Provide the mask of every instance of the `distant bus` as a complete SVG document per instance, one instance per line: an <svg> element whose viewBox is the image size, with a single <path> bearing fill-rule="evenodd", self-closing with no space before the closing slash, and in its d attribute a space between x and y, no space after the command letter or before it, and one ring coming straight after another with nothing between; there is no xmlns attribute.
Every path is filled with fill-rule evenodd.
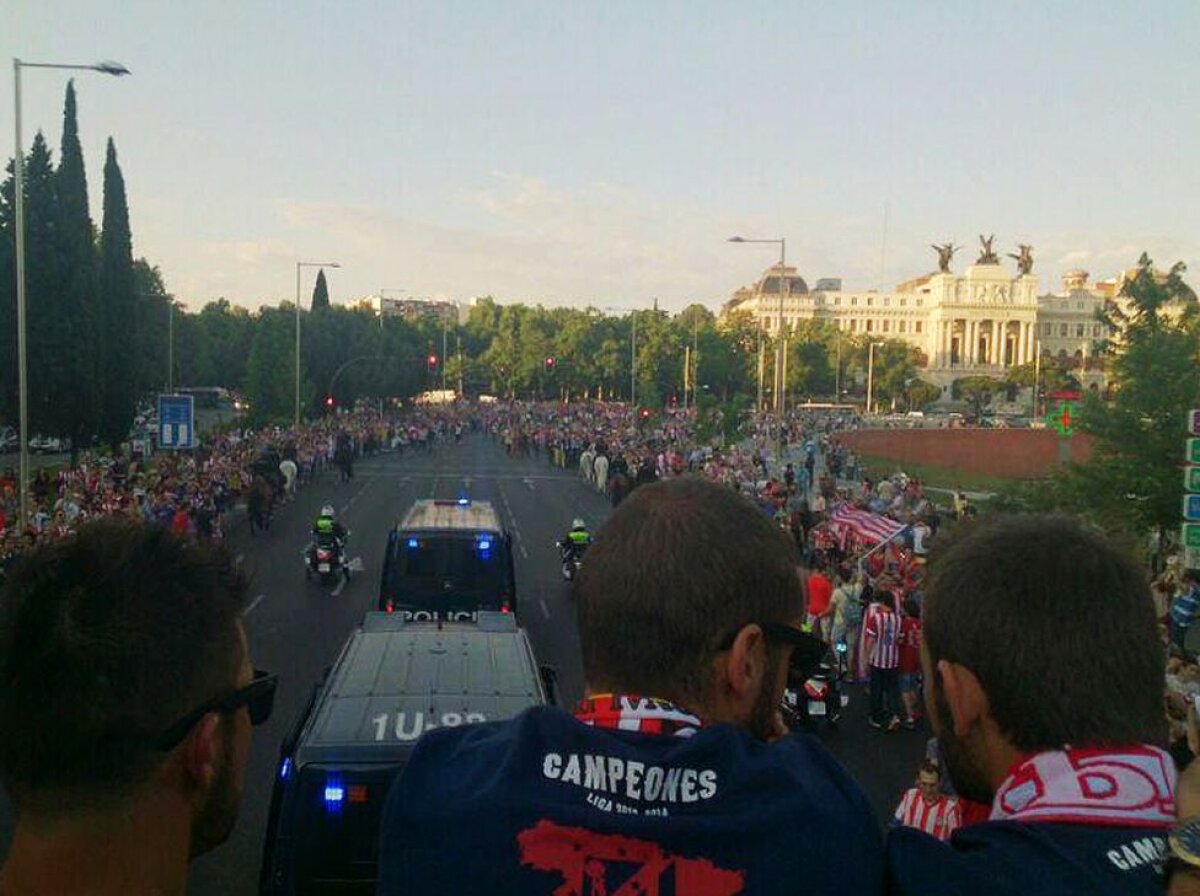
<svg viewBox="0 0 1200 896"><path fill-rule="evenodd" d="M184 387L175 389L175 394L192 396L194 400L194 410L199 411L224 411L231 414L245 410L244 403L223 387Z"/></svg>
<svg viewBox="0 0 1200 896"><path fill-rule="evenodd" d="M240 397L223 387L183 387L175 389L175 394L192 396L197 433L205 433L214 427L227 424L241 416L250 408Z"/></svg>

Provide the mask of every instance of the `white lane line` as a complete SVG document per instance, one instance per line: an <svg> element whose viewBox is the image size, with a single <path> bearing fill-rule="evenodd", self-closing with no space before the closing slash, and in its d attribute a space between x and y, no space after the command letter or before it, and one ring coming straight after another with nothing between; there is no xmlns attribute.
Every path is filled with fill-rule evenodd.
<svg viewBox="0 0 1200 896"><path fill-rule="evenodd" d="M331 596L335 597L339 596L342 592L348 580L343 576L342 576L336 588L331 592Z"/></svg>
<svg viewBox="0 0 1200 896"><path fill-rule="evenodd" d="M550 617L550 613L544 598L539 600L540 607L544 616L547 621Z"/></svg>
<svg viewBox="0 0 1200 896"><path fill-rule="evenodd" d="M523 481L530 491L534 491L534 487L533 480L527 477L522 479Z"/></svg>
<svg viewBox="0 0 1200 896"><path fill-rule="evenodd" d="M242 614L244 617L249 615L265 598L265 594L258 594L253 600L249 606L244 610Z"/></svg>
<svg viewBox="0 0 1200 896"><path fill-rule="evenodd" d="M523 558L527 559L529 558L529 554L522 541L518 546Z"/></svg>
<svg viewBox="0 0 1200 896"><path fill-rule="evenodd" d="M235 558L235 566L241 566L244 560L245 554L238 554Z"/></svg>

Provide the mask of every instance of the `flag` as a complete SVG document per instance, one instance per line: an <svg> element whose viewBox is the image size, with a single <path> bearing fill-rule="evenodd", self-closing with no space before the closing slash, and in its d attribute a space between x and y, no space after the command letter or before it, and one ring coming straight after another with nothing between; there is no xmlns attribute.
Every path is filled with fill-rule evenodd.
<svg viewBox="0 0 1200 896"><path fill-rule="evenodd" d="M846 504L836 507L830 517L831 524L840 532L852 534L869 543L876 543L888 541L903 531L907 526L891 519L865 510L856 509Z"/></svg>

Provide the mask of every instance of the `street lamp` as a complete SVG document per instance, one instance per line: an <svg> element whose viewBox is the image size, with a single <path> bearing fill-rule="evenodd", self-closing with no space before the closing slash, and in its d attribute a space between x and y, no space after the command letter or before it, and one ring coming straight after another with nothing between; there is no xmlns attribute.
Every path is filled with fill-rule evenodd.
<svg viewBox="0 0 1200 896"><path fill-rule="evenodd" d="M15 137L14 172L15 204L15 244L17 287L19 437L19 527L23 531L29 519L27 494L29 479L27 370L26 361L26 317L25 243L21 76L22 68L74 70L93 71L114 76L130 75L130 71L118 63L109 61L88 65L26 62L14 57Z"/></svg>
<svg viewBox="0 0 1200 896"><path fill-rule="evenodd" d="M294 414L294 426L298 429L300 422L300 391L301 349L300 326L300 305L301 267L320 267L340 268L340 264L333 262L319 263L299 261L296 264L296 293L295 316L295 391Z"/></svg>
<svg viewBox="0 0 1200 896"><path fill-rule="evenodd" d="M631 370L630 374L631 394L630 406L636 408L636 357L637 314L640 309L617 306L606 306L604 310L616 312L629 311L631 319Z"/></svg>
<svg viewBox="0 0 1200 896"><path fill-rule="evenodd" d="M865 411L866 415L870 415L873 392L873 356L875 348L883 346L883 342L872 342L869 344L868 357L868 375L867 384L866 407Z"/></svg>
<svg viewBox="0 0 1200 896"><path fill-rule="evenodd" d="M780 262L778 316L778 336L776 350L776 359L774 375L774 397L773 401L775 412L781 416L784 409L783 396L785 385L783 381L784 337L784 304L785 288L790 294L790 282L786 275L786 238L770 239L748 238L734 236L729 238L728 242L744 244L756 243L763 244L778 244L780 248Z"/></svg>

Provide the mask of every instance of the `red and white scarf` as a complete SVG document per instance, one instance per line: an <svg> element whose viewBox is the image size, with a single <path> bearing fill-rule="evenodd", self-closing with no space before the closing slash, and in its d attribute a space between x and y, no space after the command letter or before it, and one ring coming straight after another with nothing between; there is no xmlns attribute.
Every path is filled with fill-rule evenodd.
<svg viewBox="0 0 1200 896"><path fill-rule="evenodd" d="M1158 828L1167 828L1174 824L1176 771L1172 758L1166 751L1146 744L1125 747L1048 751L1026 757L1015 766L995 794L990 819L1024 822L1063 823Z"/></svg>
<svg viewBox="0 0 1200 896"><path fill-rule="evenodd" d="M588 725L607 729L686 737L690 737L704 725L699 718L679 708L669 701L657 698L623 694L599 694L584 698L575 714L576 719Z"/></svg>

